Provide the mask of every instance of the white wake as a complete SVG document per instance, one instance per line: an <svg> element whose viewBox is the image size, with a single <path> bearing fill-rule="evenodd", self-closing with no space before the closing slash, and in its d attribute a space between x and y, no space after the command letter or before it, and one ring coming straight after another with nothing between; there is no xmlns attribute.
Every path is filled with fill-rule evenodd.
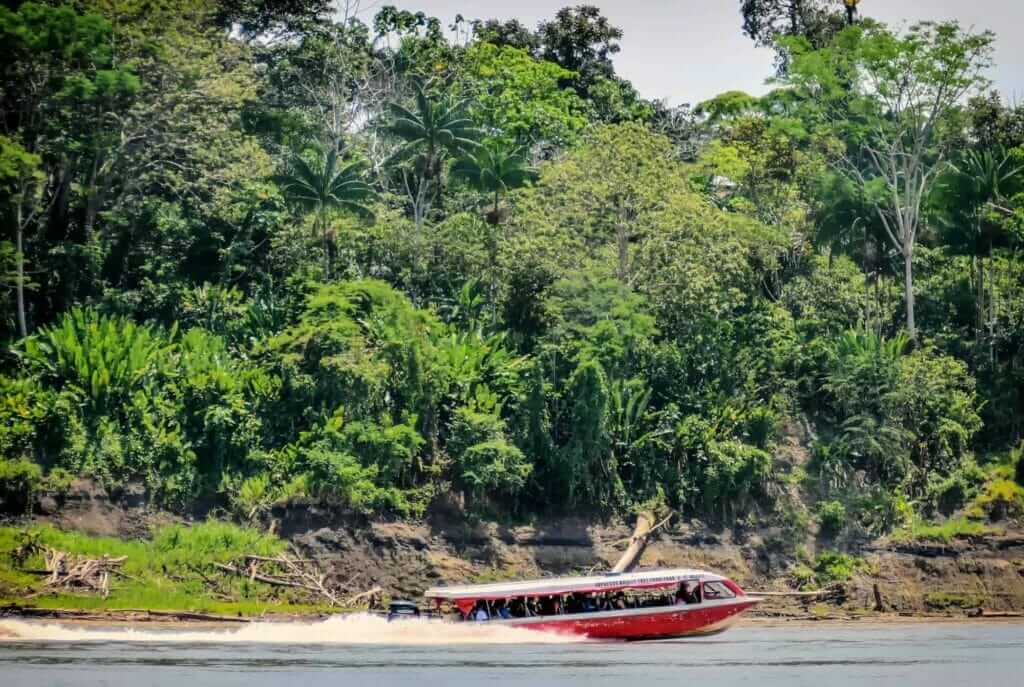
<svg viewBox="0 0 1024 687"><path fill-rule="evenodd" d="M483 623L460 623L431 620L406 620L390 623L381 617L364 614L351 614L314 622L256 622L229 629L146 629L138 627L93 627L46 622L0 619L0 640L65 641L220 643L315 644L382 644L405 645L565 643L582 642L584 638Z"/></svg>

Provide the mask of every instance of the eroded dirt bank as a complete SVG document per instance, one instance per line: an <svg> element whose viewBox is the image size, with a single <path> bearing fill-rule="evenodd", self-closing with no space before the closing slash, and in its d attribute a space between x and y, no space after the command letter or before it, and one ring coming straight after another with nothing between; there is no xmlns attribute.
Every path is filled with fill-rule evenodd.
<svg viewBox="0 0 1024 687"><path fill-rule="evenodd" d="M366 588L379 585L392 596L416 597L435 584L470 582L605 570L617 560L632 530L626 522L595 523L573 517L516 526L471 521L453 516L428 518L425 522L371 522L304 503L274 509L271 528L317 560L332 577ZM998 537L981 537L944 544L890 545L883 541L870 542L848 551L863 561L861 568L833 597L774 597L757 611L767 617L846 617L877 612L876 586L884 613L920 615L1024 612L1024 532L1009 532ZM768 532L739 535L684 521L659 531L643 554L641 566L708 568L734 578L749 591L794 592L793 568L800 562ZM83 483L59 504L45 504L35 519L91 534L143 537L151 524L174 519L169 515L148 509L138 493L110 495Z"/></svg>

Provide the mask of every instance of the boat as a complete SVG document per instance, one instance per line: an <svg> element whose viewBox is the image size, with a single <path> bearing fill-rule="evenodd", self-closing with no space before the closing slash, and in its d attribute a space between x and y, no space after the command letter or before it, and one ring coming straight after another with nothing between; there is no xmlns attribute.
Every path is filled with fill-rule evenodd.
<svg viewBox="0 0 1024 687"><path fill-rule="evenodd" d="M506 583L433 587L423 594L442 614L446 606L462 621L482 621L513 627L606 640L650 640L712 635L726 630L746 611L761 601L748 595L729 578L708 571L692 569L664 569L588 576L547 578Z"/></svg>

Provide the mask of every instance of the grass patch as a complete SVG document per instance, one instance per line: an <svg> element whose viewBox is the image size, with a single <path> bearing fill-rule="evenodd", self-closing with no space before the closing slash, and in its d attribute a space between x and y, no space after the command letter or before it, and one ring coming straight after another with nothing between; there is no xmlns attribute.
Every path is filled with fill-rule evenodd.
<svg viewBox="0 0 1024 687"><path fill-rule="evenodd" d="M984 536L1000 534L1002 530L965 517L950 519L942 523L929 523L916 519L912 520L909 524L893 532L891 538L894 542L905 543L927 541L949 543L958 538L977 536Z"/></svg>
<svg viewBox="0 0 1024 687"><path fill-rule="evenodd" d="M990 600L988 596L982 594L933 592L925 595L925 604L929 607L938 610L945 610L954 608L963 609L969 609L981 607Z"/></svg>
<svg viewBox="0 0 1024 687"><path fill-rule="evenodd" d="M30 557L21 568L15 566L9 554L18 544L18 536L25 530L0 526L0 604L14 603L45 608L126 610L132 609L168 610L226 614L257 615L269 611L297 613L324 611L327 606L309 603L300 591L276 587L223 573L214 564L236 560L245 554L271 556L284 550L285 542L254 530L238 527L229 523L211 521L193 526L171 525L155 529L152 540L124 540L106 537L94 537L45 526L30 529L41 544L83 557L127 556L123 569L126 577L117 577L112 583L110 596L106 600L96 595L61 593L25 597L41 591L43 576L32 572L44 569L41 555Z"/></svg>
<svg viewBox="0 0 1024 687"><path fill-rule="evenodd" d="M790 571L790 576L797 587L804 591L813 591L829 585L848 581L858 572L872 572L872 566L864 559L835 551L826 551L818 556L812 565L799 564Z"/></svg>

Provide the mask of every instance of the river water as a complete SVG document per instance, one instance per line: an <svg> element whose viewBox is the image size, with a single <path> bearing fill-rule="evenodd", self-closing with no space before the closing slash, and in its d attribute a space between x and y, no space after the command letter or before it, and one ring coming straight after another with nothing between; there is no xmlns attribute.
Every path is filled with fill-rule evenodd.
<svg viewBox="0 0 1024 687"><path fill-rule="evenodd" d="M253 624L237 630L137 630L66 627L33 622L0 621L0 629L17 636L0 640L0 686L15 687L103 686L108 687L258 687L383 686L570 685L582 687L647 687L651 685L812 685L816 687L854 685L1003 686L1024 684L1024 623L791 624L787 625L742 624L716 637L634 644L577 642L520 630L407 622L388 625L377 618L334 619L314 624Z"/></svg>

